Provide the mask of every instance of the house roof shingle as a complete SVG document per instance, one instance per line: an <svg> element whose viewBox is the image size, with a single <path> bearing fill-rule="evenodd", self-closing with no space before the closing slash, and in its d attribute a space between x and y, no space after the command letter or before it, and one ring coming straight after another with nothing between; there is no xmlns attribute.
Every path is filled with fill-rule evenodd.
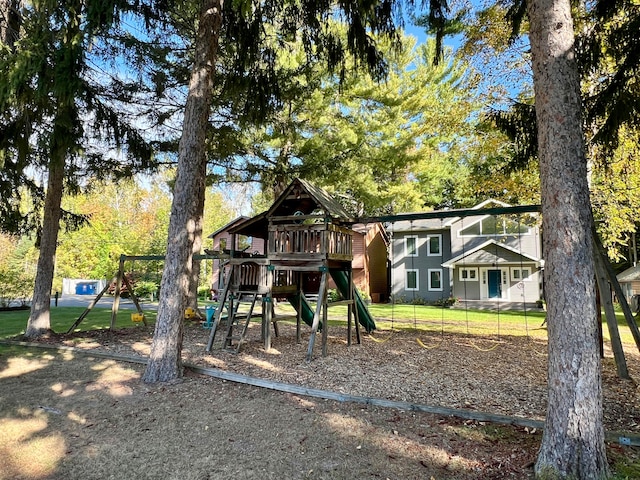
<svg viewBox="0 0 640 480"><path fill-rule="evenodd" d="M230 233L245 235L260 238L268 238L268 222L270 217L278 215L293 215L299 211L308 216L317 208L322 209L327 216L338 223L348 224L354 221L345 208L326 191L302 179L294 179L267 211L245 220L229 229Z"/></svg>
<svg viewBox="0 0 640 480"><path fill-rule="evenodd" d="M617 275L618 282L622 283L627 282L640 281L640 265L636 265L625 270Z"/></svg>

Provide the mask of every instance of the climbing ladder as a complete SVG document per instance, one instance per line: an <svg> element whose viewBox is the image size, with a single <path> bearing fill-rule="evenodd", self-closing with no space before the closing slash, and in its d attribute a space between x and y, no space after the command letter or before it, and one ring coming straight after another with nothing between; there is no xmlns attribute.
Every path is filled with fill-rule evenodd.
<svg viewBox="0 0 640 480"><path fill-rule="evenodd" d="M261 294L255 292L238 292L238 298L236 302L233 294L230 298L230 306L229 311L234 313L227 320L227 328L223 346L226 349L233 349L235 340L235 351L238 352L242 344L245 340L247 330L251 319L257 316L253 314L258 297ZM248 312L238 312L238 306L243 295L247 295L251 298ZM262 314L258 315L262 318Z"/></svg>
<svg viewBox="0 0 640 480"><path fill-rule="evenodd" d="M216 334L221 321L225 319L222 314L226 307L227 314L226 319L226 330L223 342L223 349L234 349L237 353L245 339L250 321L254 318L263 318L265 311L270 303L269 292L262 277L266 268L266 266L251 262L240 264L231 264L225 280L225 286L213 319L208 344L206 350L210 352L214 343ZM249 297L249 306L248 311L239 311L241 299ZM261 314L254 314L255 307L259 300L262 306Z"/></svg>

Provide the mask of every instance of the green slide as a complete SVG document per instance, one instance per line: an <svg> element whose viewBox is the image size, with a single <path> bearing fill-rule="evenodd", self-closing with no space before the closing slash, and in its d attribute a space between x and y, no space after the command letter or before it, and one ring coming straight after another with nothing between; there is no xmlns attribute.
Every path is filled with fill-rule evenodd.
<svg viewBox="0 0 640 480"><path fill-rule="evenodd" d="M375 323L358 291L354 289L356 306L359 320L359 322L365 329L368 333L376 329ZM344 271L337 269L330 269L330 273L340 294L345 298L349 298L349 289L350 287L346 273Z"/></svg>
<svg viewBox="0 0 640 480"><path fill-rule="evenodd" d="M312 326L315 313L304 296L301 297L301 302L299 302L300 297L300 293L296 293L288 296L287 299L296 310L298 310L299 303L301 304L301 310L302 308L301 317L302 319L307 325ZM320 322L318 327L318 331L321 331L322 327L322 322Z"/></svg>

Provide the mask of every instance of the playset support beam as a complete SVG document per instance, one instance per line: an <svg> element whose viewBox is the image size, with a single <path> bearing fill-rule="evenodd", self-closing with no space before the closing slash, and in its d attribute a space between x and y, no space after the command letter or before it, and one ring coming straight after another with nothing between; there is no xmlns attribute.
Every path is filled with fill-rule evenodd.
<svg viewBox="0 0 640 480"><path fill-rule="evenodd" d="M612 348L617 369L618 376L623 379L628 379L630 378L623 349L612 299L611 292L604 265L603 259L597 249L594 249L594 262L597 284L599 289L601 301L604 307L606 320L610 336Z"/></svg>

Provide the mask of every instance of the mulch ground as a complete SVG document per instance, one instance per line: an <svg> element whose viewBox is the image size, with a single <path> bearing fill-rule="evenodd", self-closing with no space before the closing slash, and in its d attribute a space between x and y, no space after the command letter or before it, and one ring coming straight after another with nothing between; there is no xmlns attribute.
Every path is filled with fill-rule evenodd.
<svg viewBox="0 0 640 480"><path fill-rule="evenodd" d="M366 405L334 402L257 388L190 373L176 385L145 385L139 381L143 366L57 353L48 355L57 361L32 359L47 364L41 369L24 366L24 373L2 378L0 434L8 421L48 419L46 432L57 434L67 447L45 476L22 475L20 465L0 461L0 473L9 471L7 478L363 478L530 478L541 433L532 429ZM236 354L223 349L220 332L211 354L204 352L209 332L196 322L186 324L183 351L184 362L274 381L360 396L544 420L546 405L546 341L539 337L485 337L409 331L377 331L371 336L363 334L361 344L347 345L345 328L330 327L327 356L322 356L318 337L312 362L306 362L308 332L304 329L301 343L296 342L295 325L283 323L270 351L263 350L259 325L251 325L247 341ZM618 380L611 352L606 348L603 369L605 428L609 430L640 434L640 399L635 381ZM141 326L113 331L95 331L53 336L43 342L91 351L147 356L153 332ZM627 347L627 358L632 379L640 378L639 355ZM24 439L6 438L0 457L15 458L11 445L30 445ZM610 444L610 459L637 455L635 450ZM0 358L6 372L10 360ZM68 422L72 415L83 421Z"/></svg>
<svg viewBox="0 0 640 480"><path fill-rule="evenodd" d="M260 339L260 326L252 323L239 353L221 348L223 332L219 329L211 354L205 351L210 332L196 322L186 324L183 346L183 361L198 366L216 368L254 377L358 396L474 410L508 416L544 420L547 400L547 368L546 339L539 337L505 336L499 337L417 332L411 330L375 331L373 335L361 334L361 344L347 345L345 327L331 326L328 341L328 356L322 356L320 335L317 335L312 362L306 362L309 334L305 328L300 343L296 342L295 324L279 323L280 336L273 338L272 349L266 352ZM612 351L606 345L603 363L603 381L605 424L606 430L640 434L640 393L635 379L640 378L640 355L628 345L625 352L632 380L622 380L617 376ZM153 330L140 327L110 331L95 331L55 337L48 341L123 354L148 356Z"/></svg>

